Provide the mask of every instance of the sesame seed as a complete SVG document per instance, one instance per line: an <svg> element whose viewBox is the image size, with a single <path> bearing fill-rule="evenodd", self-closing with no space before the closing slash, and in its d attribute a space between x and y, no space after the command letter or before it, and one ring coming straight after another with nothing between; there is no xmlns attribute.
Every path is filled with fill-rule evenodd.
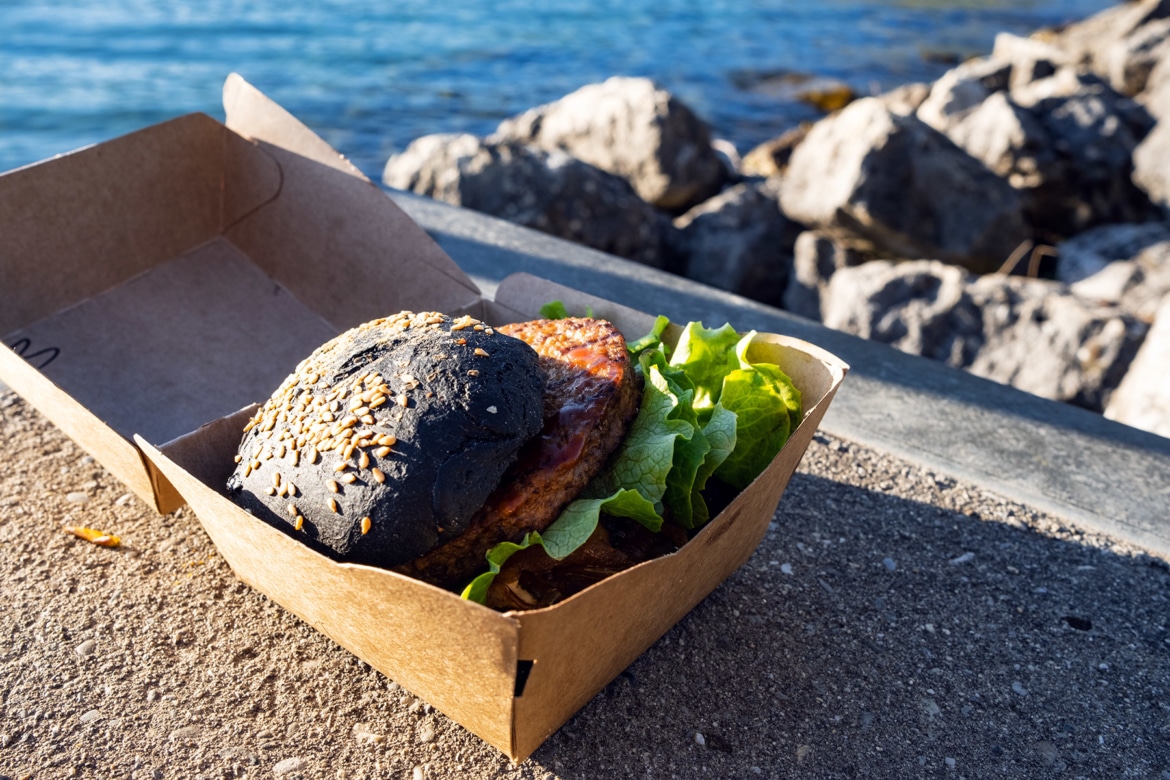
<svg viewBox="0 0 1170 780"><path fill-rule="evenodd" d="M382 446L375 451L375 455L380 458L384 458L388 456L391 452L391 448L387 446Z"/></svg>
<svg viewBox="0 0 1170 780"><path fill-rule="evenodd" d="M397 400L397 404L401 407L406 408L408 405L408 400L407 396L403 394L398 396Z"/></svg>
<svg viewBox="0 0 1170 780"><path fill-rule="evenodd" d="M381 437L378 441L378 443L384 446L394 446L397 442L397 438L392 434L386 434Z"/></svg>
<svg viewBox="0 0 1170 780"><path fill-rule="evenodd" d="M343 428L351 428L355 426L359 419L353 416L348 416L343 420L341 424Z"/></svg>
<svg viewBox="0 0 1170 780"><path fill-rule="evenodd" d="M285 486L289 497L295 497L298 491L297 487L292 482L286 482Z"/></svg>
<svg viewBox="0 0 1170 780"><path fill-rule="evenodd" d="M369 409L376 409L380 407L385 404L388 400L386 396L379 393L379 394L374 396L372 400L369 403Z"/></svg>
<svg viewBox="0 0 1170 780"><path fill-rule="evenodd" d="M372 524L371 519L367 516L362 518L361 523L361 531L364 536L370 531Z"/></svg>
<svg viewBox="0 0 1170 780"><path fill-rule="evenodd" d="M343 461L338 463L334 467L334 472L344 472L348 467L350 463Z"/></svg>
<svg viewBox="0 0 1170 780"><path fill-rule="evenodd" d="M294 503L290 503L287 507L289 514L295 517L298 513L297 508Z"/></svg>
<svg viewBox="0 0 1170 780"><path fill-rule="evenodd" d="M310 448L309 455L309 464L316 464L319 456L319 451L316 445L315 445Z"/></svg>
<svg viewBox="0 0 1170 780"><path fill-rule="evenodd" d="M484 332L488 335L492 335L494 334L494 330L492 328L488 327L484 329Z"/></svg>
<svg viewBox="0 0 1170 780"><path fill-rule="evenodd" d="M358 464L360 469L367 469L370 464L369 456L367 452L362 451L359 458Z"/></svg>
<svg viewBox="0 0 1170 780"><path fill-rule="evenodd" d="M245 468L244 473L244 477L248 477L253 469L252 463L248 463Z"/></svg>
<svg viewBox="0 0 1170 780"><path fill-rule="evenodd" d="M353 414L361 419L364 416L369 414L369 406L359 405L358 407L352 410Z"/></svg>
<svg viewBox="0 0 1170 780"><path fill-rule="evenodd" d="M257 421L253 419L247 423L243 429L243 433L246 433L250 431L257 425Z"/></svg>
<svg viewBox="0 0 1170 780"><path fill-rule="evenodd" d="M251 463L252 470L258 470L261 465L261 461L258 459L254 459Z"/></svg>
<svg viewBox="0 0 1170 780"><path fill-rule="evenodd" d="M467 374L470 376L476 377L480 374L479 370L475 369L467 370Z"/></svg>
<svg viewBox="0 0 1170 780"><path fill-rule="evenodd" d="M340 509L338 503L335 499L331 498L330 497L329 502L330 509L335 513L340 513Z"/></svg>
<svg viewBox="0 0 1170 780"><path fill-rule="evenodd" d="M298 466L299 460L299 450L292 450L291 456L292 466L294 467Z"/></svg>
<svg viewBox="0 0 1170 780"><path fill-rule="evenodd" d="M238 464L242 461L242 456L238 454L234 457L234 462Z"/></svg>
<svg viewBox="0 0 1170 780"><path fill-rule="evenodd" d="M329 490L334 493L338 493L340 489L339 484L334 480L331 479L326 481L326 485Z"/></svg>
<svg viewBox="0 0 1170 780"><path fill-rule="evenodd" d="M360 418L361 422L368 425L374 425L376 422L376 420L371 414L367 413Z"/></svg>
<svg viewBox="0 0 1170 780"><path fill-rule="evenodd" d="M281 482L281 475L278 471L273 473L273 484L275 487L279 487Z"/></svg>
<svg viewBox="0 0 1170 780"><path fill-rule="evenodd" d="M343 453L343 459L347 461L351 458L356 448L356 446L353 443L347 444Z"/></svg>
<svg viewBox="0 0 1170 780"><path fill-rule="evenodd" d="M478 356L484 357L488 357L490 354L481 348L477 347L473 352Z"/></svg>
<svg viewBox="0 0 1170 780"><path fill-rule="evenodd" d="M265 491L266 494L270 496L275 496L277 492L275 487L268 487Z"/></svg>
<svg viewBox="0 0 1170 780"><path fill-rule="evenodd" d="M371 473L375 481L381 484L385 482L385 475L381 470L377 468L372 468Z"/></svg>
<svg viewBox="0 0 1170 780"><path fill-rule="evenodd" d="M341 478L342 482L349 484L353 484L357 479L357 475L351 472L346 472Z"/></svg>
<svg viewBox="0 0 1170 780"><path fill-rule="evenodd" d="M294 530L301 531L303 527L304 521L304 517L298 514L295 521Z"/></svg>

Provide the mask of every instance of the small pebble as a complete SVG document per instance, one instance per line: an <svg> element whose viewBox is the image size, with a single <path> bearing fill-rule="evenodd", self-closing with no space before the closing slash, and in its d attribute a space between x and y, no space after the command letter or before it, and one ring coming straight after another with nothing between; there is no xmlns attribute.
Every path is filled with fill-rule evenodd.
<svg viewBox="0 0 1170 780"><path fill-rule="evenodd" d="M949 561L951 565L958 565L966 563L972 560L976 555L972 552L967 552Z"/></svg>
<svg viewBox="0 0 1170 780"><path fill-rule="evenodd" d="M887 557L882 560L883 565L888 571L892 572L896 570L896 562L891 558Z"/></svg>
<svg viewBox="0 0 1170 780"><path fill-rule="evenodd" d="M86 455L81 458L79 462L82 465L89 465L94 463L95 459L90 455Z"/></svg>
<svg viewBox="0 0 1170 780"><path fill-rule="evenodd" d="M96 709L94 710L90 710L84 713L79 717L79 721L82 723L88 724L101 718L101 713Z"/></svg>
<svg viewBox="0 0 1170 780"><path fill-rule="evenodd" d="M75 653L82 657L87 657L93 654L96 649L96 641L93 639L88 639L79 644L75 649Z"/></svg>
<svg viewBox="0 0 1170 780"><path fill-rule="evenodd" d="M702 746L706 746L706 740L704 735L700 732L696 732L694 738L697 745Z"/></svg>
<svg viewBox="0 0 1170 780"><path fill-rule="evenodd" d="M786 575L793 575L793 566L789 563L783 563L780 568L781 572Z"/></svg>
<svg viewBox="0 0 1170 780"><path fill-rule="evenodd" d="M956 760L951 757L947 757L943 760L948 769L955 769L956 765Z"/></svg>
<svg viewBox="0 0 1170 780"><path fill-rule="evenodd" d="M131 502L133 498L132 494L126 493L119 497L114 503L118 506L124 506Z"/></svg>
<svg viewBox="0 0 1170 780"><path fill-rule="evenodd" d="M197 739L201 733L201 729L196 725L189 725L174 730L170 733L169 737L171 741L187 741Z"/></svg>
<svg viewBox="0 0 1170 780"><path fill-rule="evenodd" d="M1029 693L1027 689L1018 681L1014 681L1012 685L1012 690L1016 693L1021 696L1027 696Z"/></svg>
<svg viewBox="0 0 1170 780"><path fill-rule="evenodd" d="M89 500L89 496L83 492L71 492L66 495L66 500L72 503L84 503Z"/></svg>
<svg viewBox="0 0 1170 780"><path fill-rule="evenodd" d="M418 729L417 734L419 741L423 743L431 743L435 738L435 730L434 725L429 722L424 722Z"/></svg>
<svg viewBox="0 0 1170 780"><path fill-rule="evenodd" d="M423 766L419 765L413 768L412 773L412 780L424 780L425 774Z"/></svg>
<svg viewBox="0 0 1170 780"><path fill-rule="evenodd" d="M273 767L273 773L277 775L283 775L292 773L301 769L305 766L304 760L298 757L293 757L282 760Z"/></svg>

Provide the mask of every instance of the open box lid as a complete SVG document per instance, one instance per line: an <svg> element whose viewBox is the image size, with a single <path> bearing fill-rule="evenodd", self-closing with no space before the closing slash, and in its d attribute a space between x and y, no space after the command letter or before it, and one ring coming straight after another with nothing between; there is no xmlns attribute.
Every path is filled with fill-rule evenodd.
<svg viewBox="0 0 1170 780"><path fill-rule="evenodd" d="M223 88L229 126L201 114L186 115L101 144L0 176L0 336L13 350L0 350L0 377L151 505L166 513L183 502L129 439L135 434L162 443L268 396L300 359L344 329L403 308L474 311L482 307L479 289L447 255L378 188L318 136L234 73Z"/></svg>

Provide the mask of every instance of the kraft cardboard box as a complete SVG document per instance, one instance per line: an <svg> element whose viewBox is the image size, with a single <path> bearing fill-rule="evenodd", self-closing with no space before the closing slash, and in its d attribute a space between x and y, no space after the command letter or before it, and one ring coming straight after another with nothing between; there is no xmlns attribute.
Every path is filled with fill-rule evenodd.
<svg viewBox="0 0 1170 780"><path fill-rule="evenodd" d="M234 74L225 85L226 126L202 114L187 115L90 148L0 175L0 339L15 350L0 349L0 377L100 461L141 498L164 514L183 502L130 440L135 433L161 444L268 395L299 360L324 341L361 322L408 307L460 312L480 305L480 292L446 254L374 185L307 128Z"/></svg>
<svg viewBox="0 0 1170 780"><path fill-rule="evenodd" d="M574 311L588 306L633 338L648 331L653 317L524 274L510 277L486 300L461 270L379 190L298 121L234 75L225 84L226 127L200 114L183 117L87 150L0 177L0 231L13 238L0 254L0 330L13 350L0 350L0 376L161 512L187 502L235 574L514 759L522 760L752 554L847 368L840 360L812 345L780 335L759 334L750 355L781 365L804 395L805 418L770 466L682 549L615 575L550 608L502 614L393 572L330 560L244 512L223 495L244 423L298 362L321 343L355 324L402 309L471 313L493 324L533 318L543 303L560 298Z"/></svg>

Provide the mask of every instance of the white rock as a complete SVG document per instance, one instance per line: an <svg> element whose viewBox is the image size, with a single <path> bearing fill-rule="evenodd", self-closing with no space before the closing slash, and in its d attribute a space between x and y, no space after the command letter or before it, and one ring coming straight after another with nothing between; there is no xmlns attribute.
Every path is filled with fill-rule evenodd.
<svg viewBox="0 0 1170 780"><path fill-rule="evenodd" d="M899 257L933 257L979 270L996 269L1026 237L1021 200L1013 188L940 133L913 116L894 115L878 99L866 98L817 123L793 153L781 186L781 206L788 217L813 228L847 232Z"/></svg>
<svg viewBox="0 0 1170 780"><path fill-rule="evenodd" d="M593 166L625 178L645 201L671 211L682 211L716 194L727 177L726 167L713 148L707 126L683 103L648 79L642 78L613 77L600 84L590 84L555 102L540 106L503 122L490 140L512 140L549 150L562 150Z"/></svg>
<svg viewBox="0 0 1170 780"><path fill-rule="evenodd" d="M1170 293L1163 300L1155 316L1154 321L1128 371L1111 397L1105 411L1105 417L1170 438Z"/></svg>
<svg viewBox="0 0 1170 780"><path fill-rule="evenodd" d="M201 730L199 726L195 725L189 725L173 730L169 735L170 741L190 741L198 739L201 734Z"/></svg>
<svg viewBox="0 0 1170 780"><path fill-rule="evenodd" d="M285 775L302 769L307 764L302 758L296 757L292 757L283 760L274 765L273 769L273 773L277 775Z"/></svg>

